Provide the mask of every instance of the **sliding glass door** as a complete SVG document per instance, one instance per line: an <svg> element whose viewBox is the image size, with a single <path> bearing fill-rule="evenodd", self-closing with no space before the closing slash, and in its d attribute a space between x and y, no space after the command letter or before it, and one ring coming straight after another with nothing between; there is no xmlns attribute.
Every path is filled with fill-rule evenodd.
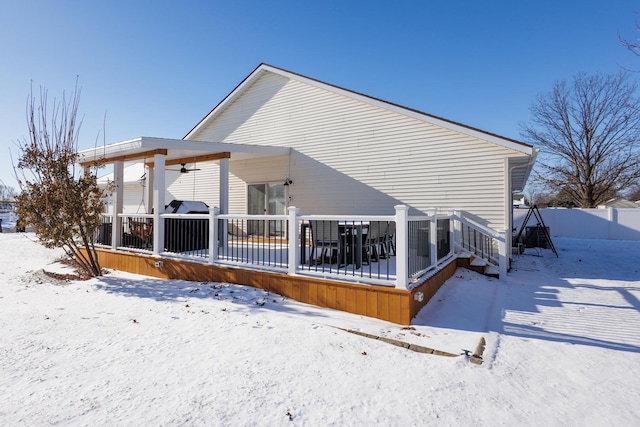
<svg viewBox="0 0 640 427"><path fill-rule="evenodd" d="M269 183L261 183L259 184L249 184L247 193L248 197L247 213L250 215L282 215L286 214L286 189L283 184ZM285 231L283 221L250 221L248 225L248 234L252 235L273 236L283 236Z"/></svg>

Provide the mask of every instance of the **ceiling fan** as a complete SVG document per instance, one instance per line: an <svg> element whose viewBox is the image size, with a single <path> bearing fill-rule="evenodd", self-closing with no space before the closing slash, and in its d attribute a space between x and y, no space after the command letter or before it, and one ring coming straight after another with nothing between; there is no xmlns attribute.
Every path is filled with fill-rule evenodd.
<svg viewBox="0 0 640 427"><path fill-rule="evenodd" d="M180 169L166 169L169 171L177 171L181 173L187 173L193 171L197 171L201 169L197 168L189 168L191 169L186 168L186 163L182 163Z"/></svg>

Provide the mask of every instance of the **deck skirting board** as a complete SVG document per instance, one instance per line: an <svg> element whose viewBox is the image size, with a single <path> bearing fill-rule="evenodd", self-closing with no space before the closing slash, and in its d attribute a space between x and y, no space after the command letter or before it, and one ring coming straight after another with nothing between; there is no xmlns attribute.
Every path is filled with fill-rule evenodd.
<svg viewBox="0 0 640 427"><path fill-rule="evenodd" d="M427 280L410 290L403 290L382 286L358 284L271 272L196 263L173 259L153 257L148 255L97 248L100 265L105 268L154 277L202 282L223 282L250 286L262 289L305 303L380 319L403 325L409 325L412 319L427 303L447 279L453 275L457 267L456 259L443 266ZM156 267L156 261L162 261L162 266ZM417 297L418 292L422 292L422 298Z"/></svg>

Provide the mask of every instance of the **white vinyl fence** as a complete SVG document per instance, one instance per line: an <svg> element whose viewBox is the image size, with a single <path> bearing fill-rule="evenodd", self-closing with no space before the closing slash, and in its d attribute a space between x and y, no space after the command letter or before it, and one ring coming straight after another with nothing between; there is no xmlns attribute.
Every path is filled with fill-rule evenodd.
<svg viewBox="0 0 640 427"><path fill-rule="evenodd" d="M545 224L549 229L551 237L564 237L590 239L621 240L631 240L640 241L640 209L629 208L625 209L608 208L604 209L577 209L555 208L547 208L539 210ZM518 232L529 209L514 209L513 221L514 227ZM526 226L537 226L537 219L532 214Z"/></svg>

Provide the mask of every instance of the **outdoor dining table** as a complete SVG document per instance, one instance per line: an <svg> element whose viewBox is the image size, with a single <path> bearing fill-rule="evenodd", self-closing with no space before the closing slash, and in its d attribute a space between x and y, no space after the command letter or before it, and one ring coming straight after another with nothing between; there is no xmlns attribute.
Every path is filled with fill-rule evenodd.
<svg viewBox="0 0 640 427"><path fill-rule="evenodd" d="M340 221L338 224L340 231L340 235L345 236L343 251L340 253L346 253L345 261L346 265L355 263L356 270L361 268L363 256L363 237L367 234L368 222L355 222ZM302 222L300 230L300 261L303 265L307 263L307 230L310 229L310 222ZM309 257L313 257L312 253Z"/></svg>

